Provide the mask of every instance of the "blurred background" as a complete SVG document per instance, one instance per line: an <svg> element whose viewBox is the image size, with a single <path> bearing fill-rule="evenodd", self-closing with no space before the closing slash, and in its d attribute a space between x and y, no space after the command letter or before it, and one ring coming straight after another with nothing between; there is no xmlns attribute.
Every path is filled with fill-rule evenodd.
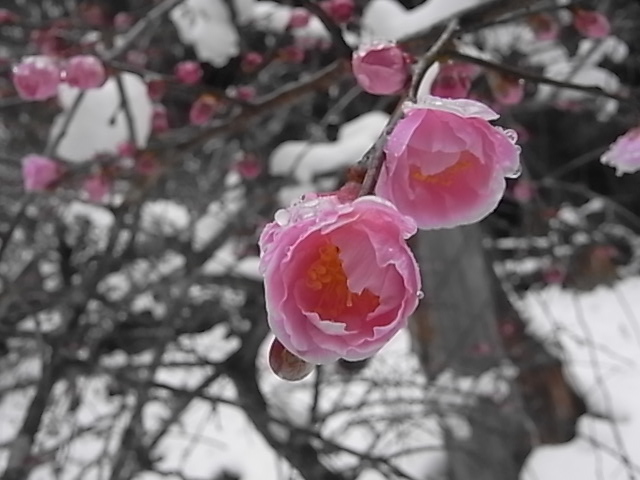
<svg viewBox="0 0 640 480"><path fill-rule="evenodd" d="M639 124L640 58L640 4L632 0L589 1L531 0L327 0L323 2L250 0L1 0L0 5L0 480L381 480L640 479L640 175L621 175L598 160L616 138ZM357 172L352 169L380 134L400 97L369 95L358 86L349 68L350 50L372 38L395 40L419 58L451 17L458 17L464 32L437 61L428 90L441 96L456 90L499 111L498 125L516 131L522 151L523 174L511 180L499 209L479 225L420 233L410 241L422 267L425 296L408 327L371 360L322 366L302 382L288 383L271 373L266 355L272 338L267 325L256 238L275 213L305 193L336 190ZM103 86L83 91L62 83L55 96L43 101L23 100L12 84L12 68L29 55L43 55L60 61L86 52L100 57L107 73ZM25 192L21 160L32 153L55 159L64 174L45 192ZM601 13L610 23L610 33L592 39L576 26L577 8Z"/></svg>

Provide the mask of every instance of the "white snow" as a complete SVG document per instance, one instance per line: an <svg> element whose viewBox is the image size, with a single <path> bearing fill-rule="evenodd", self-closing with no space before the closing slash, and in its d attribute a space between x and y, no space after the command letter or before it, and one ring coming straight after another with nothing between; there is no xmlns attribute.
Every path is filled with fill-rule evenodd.
<svg viewBox="0 0 640 480"><path fill-rule="evenodd" d="M381 40L397 40L410 37L420 32L425 31L441 22L487 2L487 0L430 0L412 9L408 10L396 0L371 0L365 7L362 18L362 24L363 34L370 38Z"/></svg>
<svg viewBox="0 0 640 480"><path fill-rule="evenodd" d="M229 8L224 0L187 0L179 5L169 12L169 17L175 26L181 41L192 46L200 60L208 62L217 67L223 67L234 57L240 53L240 37L236 28L233 23ZM250 20L254 0L233 0L233 4L237 17L238 23L242 25Z"/></svg>
<svg viewBox="0 0 640 480"><path fill-rule="evenodd" d="M103 153L116 154L118 145L129 141L129 130L116 79L111 76L101 88L86 91L56 151L57 155L66 160L74 162L89 162L96 154ZM146 85L140 76L125 71L120 76L132 117L138 146L142 148L146 146L151 130L152 103L148 96ZM50 141L58 136L80 92L77 88L62 84L59 89L58 99L63 110L54 120L50 133Z"/></svg>
<svg viewBox="0 0 640 480"><path fill-rule="evenodd" d="M579 478L585 480L629 478L628 464L634 465L636 478L640 474L640 408L640 307L638 296L640 289L640 277L624 279L611 289L603 287L589 293L573 293L554 287L528 294L522 305L529 318L529 330L561 353L565 371L570 381L585 400L589 413L579 419L577 438L566 444L536 448L528 459L522 474L522 480Z"/></svg>
<svg viewBox="0 0 640 480"><path fill-rule="evenodd" d="M337 140L333 142L285 141L275 149L271 156L269 166L271 175L285 176L290 175L302 184L310 184L315 176L324 173L333 172L345 167L355 164L375 141L383 129L388 119L388 115L382 112L377 111L364 114L351 121L344 124L339 131Z"/></svg>

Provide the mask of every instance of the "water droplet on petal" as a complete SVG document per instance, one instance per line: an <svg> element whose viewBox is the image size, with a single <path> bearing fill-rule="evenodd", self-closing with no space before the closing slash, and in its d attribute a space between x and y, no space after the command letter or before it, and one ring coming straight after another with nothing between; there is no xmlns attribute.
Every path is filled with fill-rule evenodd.
<svg viewBox="0 0 640 480"><path fill-rule="evenodd" d="M416 294L419 299L423 299L425 296L424 292L421 290L416 293L418 294Z"/></svg>
<svg viewBox="0 0 640 480"><path fill-rule="evenodd" d="M283 209L276 211L274 218L277 224L281 226L285 226L289 224L290 219L290 215L288 211Z"/></svg>
<svg viewBox="0 0 640 480"><path fill-rule="evenodd" d="M512 171L505 173L505 177L508 178L518 178L522 173L522 167L520 163L519 163L517 167Z"/></svg>
<svg viewBox="0 0 640 480"><path fill-rule="evenodd" d="M518 137L518 135L516 131L512 129L506 129L505 128L504 133L509 139L511 141L515 143L517 141Z"/></svg>

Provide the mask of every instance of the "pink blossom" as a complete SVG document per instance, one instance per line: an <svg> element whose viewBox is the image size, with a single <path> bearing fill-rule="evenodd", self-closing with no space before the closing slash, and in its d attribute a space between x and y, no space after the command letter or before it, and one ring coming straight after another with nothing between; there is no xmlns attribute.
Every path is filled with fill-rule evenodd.
<svg viewBox="0 0 640 480"><path fill-rule="evenodd" d="M407 325L407 318L417 307L421 285L417 263L405 242L416 230L415 222L398 212L389 202L371 195L344 204L334 195L303 199L288 209L277 212L274 221L266 226L260 237L261 260L260 267L264 277L268 323L276 337L289 352L310 363L327 364L342 358L352 361L365 359L375 354L402 328Z"/></svg>
<svg viewBox="0 0 640 480"><path fill-rule="evenodd" d="M161 133L166 132L170 128L167 109L162 104L154 105L152 113L152 131L155 133Z"/></svg>
<svg viewBox="0 0 640 480"><path fill-rule="evenodd" d="M311 15L309 11L303 8L297 7L292 10L290 19L288 24L289 28L302 28L308 25L309 21L310 21Z"/></svg>
<svg viewBox="0 0 640 480"><path fill-rule="evenodd" d="M262 165L258 158L253 154L248 153L243 155L234 165L234 169L245 179L251 180L257 178L262 171Z"/></svg>
<svg viewBox="0 0 640 480"><path fill-rule="evenodd" d="M290 63L300 63L304 61L305 57L305 53L304 49L297 45L288 45L283 47L279 51L279 58L283 61Z"/></svg>
<svg viewBox="0 0 640 480"><path fill-rule="evenodd" d="M47 157L34 154L26 155L22 160L22 173L23 183L25 191L45 191L52 187L60 178L63 172L62 167L55 161Z"/></svg>
<svg viewBox="0 0 640 480"><path fill-rule="evenodd" d="M206 94L199 97L192 105L190 109L189 116L190 123L193 125L202 125L207 123L212 118L216 111L218 106L218 102L215 97Z"/></svg>
<svg viewBox="0 0 640 480"><path fill-rule="evenodd" d="M119 156L124 157L134 157L137 151L137 147L133 142L128 141L120 143L117 147L117 152Z"/></svg>
<svg viewBox="0 0 640 480"><path fill-rule="evenodd" d="M604 164L615 168L618 176L627 173L633 173L640 170L640 125L627 132L610 145L609 149L601 156L600 161Z"/></svg>
<svg viewBox="0 0 640 480"><path fill-rule="evenodd" d="M512 193L514 199L519 202L523 204L527 204L531 202L537 192L535 186L532 182L522 179L513 186Z"/></svg>
<svg viewBox="0 0 640 480"><path fill-rule="evenodd" d="M7 24L16 22L19 18L18 15L11 11L5 8L0 8L0 24Z"/></svg>
<svg viewBox="0 0 640 480"><path fill-rule="evenodd" d="M578 9L574 9L573 24L577 31L585 37L594 38L602 38L608 36L610 32L610 23L605 15L597 11Z"/></svg>
<svg viewBox="0 0 640 480"><path fill-rule="evenodd" d="M332 20L339 24L347 23L352 18L355 11L355 5L353 0L326 0L320 3L322 7L327 13Z"/></svg>
<svg viewBox="0 0 640 480"><path fill-rule="evenodd" d="M130 28L134 23L134 17L130 13L126 12L119 12L114 16L113 23L115 28L119 30L126 30Z"/></svg>
<svg viewBox="0 0 640 480"><path fill-rule="evenodd" d="M494 98L499 104L506 105L514 105L520 103L524 97L524 81L520 78L493 71L488 71L486 76L489 86Z"/></svg>
<svg viewBox="0 0 640 480"><path fill-rule="evenodd" d="M146 67L149 60L148 56L144 51L132 49L127 52L125 56L127 62L135 66L142 68Z"/></svg>
<svg viewBox="0 0 640 480"><path fill-rule="evenodd" d="M135 162L134 168L137 173L143 176L150 176L156 174L159 170L160 166L155 155L149 152L144 152L136 157Z"/></svg>
<svg viewBox="0 0 640 480"><path fill-rule="evenodd" d="M84 181L82 187L89 200L95 203L101 203L110 192L112 184L110 180L103 175L99 174L88 176Z"/></svg>
<svg viewBox="0 0 640 480"><path fill-rule="evenodd" d="M560 27L557 21L553 15L546 13L540 13L531 15L526 20L533 31L537 40L544 41L554 40L558 38Z"/></svg>
<svg viewBox="0 0 640 480"><path fill-rule="evenodd" d="M466 98L469 93L473 79L479 74L479 67L469 64L457 62L448 62L440 65L440 69L433 83L431 90L432 95L445 98Z"/></svg>
<svg viewBox="0 0 640 480"><path fill-rule="evenodd" d="M235 98L242 101L249 101L255 98L256 94L256 90L253 86L247 85L240 85L236 87L229 89L228 93L230 97Z"/></svg>
<svg viewBox="0 0 640 480"><path fill-rule="evenodd" d="M494 111L480 102L464 99L449 100L429 97L417 105L407 105L404 119L400 120L390 135L385 148L386 157L376 188L376 193L394 203L400 212L413 218L421 229L449 228L480 221L496 208L506 189L505 176L517 176L519 172L519 147L514 144L516 133L492 126L489 122L499 117Z"/></svg>
<svg viewBox="0 0 640 480"><path fill-rule="evenodd" d="M199 83L203 75L203 71L201 65L196 61L187 60L189 61L181 61L175 66L174 73L177 79L182 83L189 85L193 85Z"/></svg>
<svg viewBox="0 0 640 480"><path fill-rule="evenodd" d="M159 101L163 98L166 93L167 88L166 83L162 78L150 78L146 83L147 87L147 91L149 98L153 101Z"/></svg>
<svg viewBox="0 0 640 480"><path fill-rule="evenodd" d="M260 67L264 61L264 57L258 52L247 52L242 59L242 63L241 65L243 70L249 72L253 71Z"/></svg>
<svg viewBox="0 0 640 480"><path fill-rule="evenodd" d="M56 63L50 56L32 56L23 58L21 62L13 68L13 83L19 96L26 100L45 100L53 97L57 95L60 78L60 70Z"/></svg>
<svg viewBox="0 0 640 480"><path fill-rule="evenodd" d="M410 75L410 70L406 55L401 48L393 44L383 44L367 48L363 48L353 53L352 64L352 69L355 77L361 87L369 93L377 95L389 95L398 93L407 85Z"/></svg>
<svg viewBox="0 0 640 480"><path fill-rule="evenodd" d="M106 77L106 71L100 59L93 55L77 55L69 59L64 67L63 78L69 85L83 90L97 88L104 84Z"/></svg>

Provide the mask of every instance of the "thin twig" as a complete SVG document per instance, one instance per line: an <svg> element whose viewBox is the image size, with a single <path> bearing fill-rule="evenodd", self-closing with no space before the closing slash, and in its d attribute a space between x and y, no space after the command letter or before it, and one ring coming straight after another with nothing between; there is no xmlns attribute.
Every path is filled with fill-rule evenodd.
<svg viewBox="0 0 640 480"><path fill-rule="evenodd" d="M389 120L383 132L378 138L374 144L364 155L359 164L367 167L367 171L360 190L360 196L367 195L372 192L380 172L384 158L383 149L389 135L403 116L404 111L403 107L406 100L412 101L416 100L417 91L422 80L429 67L434 63L440 51L454 35L457 30L458 24L458 18L451 20L440 36L418 63L411 84L407 93L399 102Z"/></svg>
<svg viewBox="0 0 640 480"><path fill-rule="evenodd" d="M108 62L114 60L126 52L137 39L146 31L150 24L159 19L172 9L180 4L184 0L166 0L153 8L126 33L123 37L120 43L104 55L104 61Z"/></svg>
<svg viewBox="0 0 640 480"><path fill-rule="evenodd" d="M54 155L65 136L73 119L75 116L85 96L86 91L79 91L71 106L66 115L58 133L46 147L44 153L45 156L50 156Z"/></svg>
<svg viewBox="0 0 640 480"><path fill-rule="evenodd" d="M351 47L346 42L339 27L323 9L317 4L309 0L300 0L300 4L316 16L322 22L332 38L337 53L342 57L349 59L351 58L353 52Z"/></svg>
<svg viewBox="0 0 640 480"><path fill-rule="evenodd" d="M116 75L115 79L121 100L121 107L124 113L126 121L130 143L137 148L137 136L134 122L128 97L124 87L124 83L120 75Z"/></svg>
<svg viewBox="0 0 640 480"><path fill-rule="evenodd" d="M610 98L620 101L628 101L626 96L609 92L599 87L591 85L583 85L557 80L534 73L529 71L465 54L454 50L447 50L442 53L455 59L478 65L490 69L518 77L532 82L554 86L560 88L570 89L584 92L592 95Z"/></svg>
<svg viewBox="0 0 640 480"><path fill-rule="evenodd" d="M414 102L416 101L418 90L421 82L429 68L432 66L441 50L451 39L457 31L459 22L457 18L450 21L438 39L427 52L419 61L415 69L411 85L409 89L408 100Z"/></svg>

